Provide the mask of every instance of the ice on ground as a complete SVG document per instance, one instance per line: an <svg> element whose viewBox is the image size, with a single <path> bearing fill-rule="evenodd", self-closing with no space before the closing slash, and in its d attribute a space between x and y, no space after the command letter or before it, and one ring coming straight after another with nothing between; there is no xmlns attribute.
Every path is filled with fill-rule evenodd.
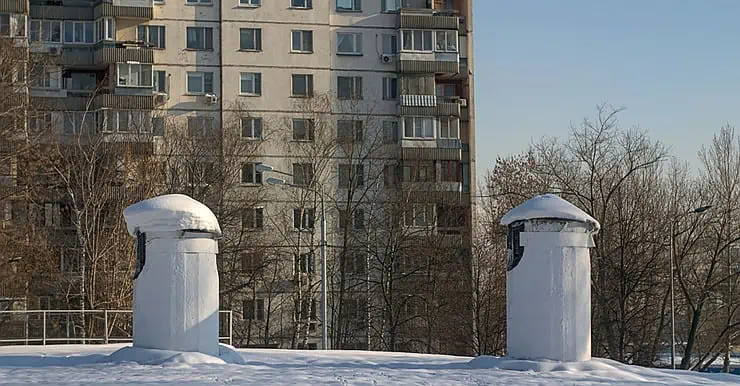
<svg viewBox="0 0 740 386"><path fill-rule="evenodd" d="M164 232L186 230L197 230L222 235L221 229L214 214L207 206L185 195L179 194L170 194L156 197L138 202L124 209L124 214L129 234L134 235L137 228L142 232Z"/></svg>
<svg viewBox="0 0 740 386"><path fill-rule="evenodd" d="M698 373L689 371L652 369L630 366L607 360L599 359L583 362L562 363L545 361L528 361L489 357L478 358L400 353L353 351L313 351L250 349L229 350L229 355L238 355L246 364L223 364L217 361L230 362L222 352L219 358L184 353L180 356L165 358L158 364L144 365L132 360L111 361L110 354L117 352L119 356L140 355L131 350L120 351L129 345L105 345L11 346L0 348L0 384L96 385L233 385L415 385L600 385L738 385L740 377L735 375Z"/></svg>
<svg viewBox="0 0 740 386"><path fill-rule="evenodd" d="M598 221L571 203L553 194L547 194L534 197L509 211L501 220L500 223L505 226L513 223L519 221L535 219L554 218L568 220L578 221L594 225L594 231L600 230L600 225Z"/></svg>

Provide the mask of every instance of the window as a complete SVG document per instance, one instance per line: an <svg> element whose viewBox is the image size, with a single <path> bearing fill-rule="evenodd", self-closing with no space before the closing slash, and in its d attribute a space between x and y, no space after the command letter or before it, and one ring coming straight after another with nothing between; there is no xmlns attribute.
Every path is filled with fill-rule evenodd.
<svg viewBox="0 0 740 386"><path fill-rule="evenodd" d="M457 85L450 83L439 83L441 84L436 84L435 89L435 93L437 97L448 98L452 98L457 96Z"/></svg>
<svg viewBox="0 0 740 386"><path fill-rule="evenodd" d="M398 99L398 79L394 77L383 77L383 100L394 100Z"/></svg>
<svg viewBox="0 0 740 386"><path fill-rule="evenodd" d="M257 7L261 5L261 0L239 0L239 4L240 6Z"/></svg>
<svg viewBox="0 0 740 386"><path fill-rule="evenodd" d="M452 161L441 161L441 181L446 182L462 182L462 165L460 162Z"/></svg>
<svg viewBox="0 0 740 386"><path fill-rule="evenodd" d="M101 132L118 132L123 133L148 132L151 128L152 120L151 115L151 111L133 110L104 110L98 112L97 119L97 124ZM85 122L85 125L94 124L90 118L86 118L85 121L90 120L90 122Z"/></svg>
<svg viewBox="0 0 740 386"><path fill-rule="evenodd" d="M265 310L264 308L265 304L264 299L249 299L244 301L243 308L243 318L246 320L254 320L263 321L265 317Z"/></svg>
<svg viewBox="0 0 740 386"><path fill-rule="evenodd" d="M360 120L337 120L337 135L338 141L343 143L354 142L363 142L363 122Z"/></svg>
<svg viewBox="0 0 740 386"><path fill-rule="evenodd" d="M248 139L262 139L262 118L248 117L244 117L240 119L241 133L241 138Z"/></svg>
<svg viewBox="0 0 740 386"><path fill-rule="evenodd" d="M264 267L265 263L264 254L264 250L259 250L246 253L241 253L241 265L242 271L246 272L253 273L261 271Z"/></svg>
<svg viewBox="0 0 740 386"><path fill-rule="evenodd" d="M306 163L302 164L296 163L292 165L293 167L293 179L295 185L304 186L310 185L313 179L313 165Z"/></svg>
<svg viewBox="0 0 740 386"><path fill-rule="evenodd" d="M262 172L258 171L256 166L259 165L256 163L247 163L242 166L241 173L241 183L248 184L262 184Z"/></svg>
<svg viewBox="0 0 740 386"><path fill-rule="evenodd" d="M164 117L153 117L152 120L152 135L155 136L164 136L165 130L165 121Z"/></svg>
<svg viewBox="0 0 740 386"><path fill-rule="evenodd" d="M434 119L430 117L404 117L404 138L434 138Z"/></svg>
<svg viewBox="0 0 740 386"><path fill-rule="evenodd" d="M216 167L214 163L210 162L198 162L188 166L188 184L192 186L206 186L211 184L215 182L216 171Z"/></svg>
<svg viewBox="0 0 740 386"><path fill-rule="evenodd" d="M38 133L43 132L49 129L53 128L53 118L51 113L47 112L41 112L29 117L28 122L28 128L30 132L34 133Z"/></svg>
<svg viewBox="0 0 740 386"><path fill-rule="evenodd" d="M361 0L336 0L336 7L337 11L352 11L356 12L361 11L362 7L361 6Z"/></svg>
<svg viewBox="0 0 740 386"><path fill-rule="evenodd" d="M439 52L450 52L454 53L458 52L458 31L436 31L436 43L435 50Z"/></svg>
<svg viewBox="0 0 740 386"><path fill-rule="evenodd" d="M404 216L404 224L409 227L413 226L420 227L426 226L430 226L434 224L434 209L435 209L433 205L424 205L418 204L416 205L412 205L405 211Z"/></svg>
<svg viewBox="0 0 740 386"><path fill-rule="evenodd" d="M109 40L115 40L115 19L111 18L100 18L95 23L95 27L96 41Z"/></svg>
<svg viewBox="0 0 740 386"><path fill-rule="evenodd" d="M362 77L351 77L339 76L337 80L337 97L340 99L362 99Z"/></svg>
<svg viewBox="0 0 740 386"><path fill-rule="evenodd" d="M337 33L337 54L342 55L362 55L362 33Z"/></svg>
<svg viewBox="0 0 740 386"><path fill-rule="evenodd" d="M291 34L292 39L292 43L291 47L293 52L312 53L313 51L313 32L309 30L293 30Z"/></svg>
<svg viewBox="0 0 740 386"><path fill-rule="evenodd" d="M125 87L152 87L152 64L141 64L119 63L117 64L118 82L118 86Z"/></svg>
<svg viewBox="0 0 740 386"><path fill-rule="evenodd" d="M398 34L382 34L382 50L383 54L394 55L398 53Z"/></svg>
<svg viewBox="0 0 740 386"><path fill-rule="evenodd" d="M61 71L55 67L35 66L31 72L31 84L33 87L49 89L59 89L61 86Z"/></svg>
<svg viewBox="0 0 740 386"><path fill-rule="evenodd" d="M294 229L313 229L315 217L314 216L314 209L302 209L298 208L293 210ZM306 272L305 270L301 272Z"/></svg>
<svg viewBox="0 0 740 386"><path fill-rule="evenodd" d="M191 137L199 137L212 135L215 124L215 118L213 117L192 116L187 118L188 120L188 132Z"/></svg>
<svg viewBox="0 0 740 386"><path fill-rule="evenodd" d="M364 168L362 164L355 164L354 166L350 164L339 164L339 188L350 188L351 184L355 187L359 187L364 186ZM351 174L353 170L354 168L354 174Z"/></svg>
<svg viewBox="0 0 740 386"><path fill-rule="evenodd" d="M309 319L314 320L316 319L317 309L317 301L314 299L307 299L295 300L295 320L305 320ZM317 343L308 343L307 347L302 342L297 348L302 349L317 350ZM311 327L312 323L309 327L309 329L316 327Z"/></svg>
<svg viewBox="0 0 740 386"><path fill-rule="evenodd" d="M61 21L55 20L31 20L29 35L31 41L46 42L61 42L61 28L62 30Z"/></svg>
<svg viewBox="0 0 740 386"><path fill-rule="evenodd" d="M439 122L439 138L455 139L459 139L459 120L454 117L440 117Z"/></svg>
<svg viewBox="0 0 740 386"><path fill-rule="evenodd" d="M4 13L0 13L0 36L22 37L26 36L26 15L19 15Z"/></svg>
<svg viewBox="0 0 740 386"><path fill-rule="evenodd" d="M360 229L364 229L365 221L365 216L364 209L360 208L356 208L353 213L352 220L352 229L358 230ZM346 228L348 224L349 216L347 210L339 210L339 228L342 229Z"/></svg>
<svg viewBox="0 0 740 386"><path fill-rule="evenodd" d="M403 45L402 49L405 51L414 51L433 52L433 47L432 43L433 37L433 31L429 30L402 30L402 39Z"/></svg>
<svg viewBox="0 0 740 386"><path fill-rule="evenodd" d="M94 26L93 22L73 21L64 21L64 43L93 43L94 35Z"/></svg>
<svg viewBox="0 0 740 386"><path fill-rule="evenodd" d="M396 187L400 184L401 180L401 168L397 165L384 165L384 187L389 188Z"/></svg>
<svg viewBox="0 0 740 386"><path fill-rule="evenodd" d="M93 113L87 114L84 112L65 112L64 115L63 130L63 134L67 135L78 134L85 130L88 134L94 132L95 122L95 117Z"/></svg>
<svg viewBox="0 0 740 386"><path fill-rule="evenodd" d="M292 74L292 96L297 97L308 97L313 95L313 75L309 74Z"/></svg>
<svg viewBox="0 0 740 386"><path fill-rule="evenodd" d="M194 94L213 93L214 80L213 77L213 72L187 72L187 93Z"/></svg>
<svg viewBox="0 0 740 386"><path fill-rule="evenodd" d="M435 182L436 178L435 176L436 170L435 166L433 162L423 162L423 161L415 164L403 166L403 182Z"/></svg>
<svg viewBox="0 0 740 386"><path fill-rule="evenodd" d="M213 28L207 27L186 27L187 41L187 48L195 50L213 50Z"/></svg>
<svg viewBox="0 0 740 386"><path fill-rule="evenodd" d="M308 119L293 119L292 122L293 140L300 141L314 141L314 125L312 120Z"/></svg>
<svg viewBox="0 0 740 386"><path fill-rule="evenodd" d="M290 6L293 8L311 9L312 7L312 0L291 0Z"/></svg>
<svg viewBox="0 0 740 386"><path fill-rule="evenodd" d="M165 26L149 25L141 25L137 27L137 40L143 41L151 46L155 48L161 49L165 48Z"/></svg>
<svg viewBox="0 0 740 386"><path fill-rule="evenodd" d="M240 50L257 51L262 51L262 30L259 28L240 28Z"/></svg>
<svg viewBox="0 0 740 386"><path fill-rule="evenodd" d="M381 0L382 2L382 11L385 12L394 12L398 11L401 7L401 1L403 0Z"/></svg>
<svg viewBox="0 0 740 386"><path fill-rule="evenodd" d="M162 70L154 70L153 73L153 88L155 92L167 93L167 89L166 84L167 76L166 71Z"/></svg>
<svg viewBox="0 0 740 386"><path fill-rule="evenodd" d="M240 94L243 95L259 96L261 93L261 73L240 73Z"/></svg>
<svg viewBox="0 0 740 386"><path fill-rule="evenodd" d="M243 228L254 229L262 229L264 226L264 209L260 207L255 208L250 208L246 209L242 212L242 216L241 223Z"/></svg>
<svg viewBox="0 0 740 386"><path fill-rule="evenodd" d="M186 0L186 4L195 5L203 4L208 5L212 4L212 0Z"/></svg>
<svg viewBox="0 0 740 386"><path fill-rule="evenodd" d="M398 121L392 120L383 121L383 138L385 143L397 143L399 139L399 132Z"/></svg>

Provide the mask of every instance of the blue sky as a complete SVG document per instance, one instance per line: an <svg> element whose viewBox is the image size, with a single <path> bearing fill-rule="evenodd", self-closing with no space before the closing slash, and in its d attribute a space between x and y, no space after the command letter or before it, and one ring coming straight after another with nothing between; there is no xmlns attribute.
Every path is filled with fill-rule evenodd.
<svg viewBox="0 0 740 386"><path fill-rule="evenodd" d="M724 123L730 123L740 129L740 0L474 0L474 11L477 160L478 174L493 166L496 156L518 152L545 135L565 137L571 122L578 123L584 116L594 116L596 105L604 102L628 108L619 118L623 126L639 126L672 149L675 155L698 166L696 153Z"/></svg>

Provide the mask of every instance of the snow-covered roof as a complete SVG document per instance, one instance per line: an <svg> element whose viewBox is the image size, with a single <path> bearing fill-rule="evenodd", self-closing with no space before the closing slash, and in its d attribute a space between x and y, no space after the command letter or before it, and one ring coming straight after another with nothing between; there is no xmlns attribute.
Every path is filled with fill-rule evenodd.
<svg viewBox="0 0 740 386"><path fill-rule="evenodd" d="M159 232L186 230L195 230L209 232L220 236L222 232L215 215L208 207L186 195L178 194L170 194L156 197L138 202L126 208L123 213L127 224L128 231L131 235L135 234L137 228L142 232Z"/></svg>
<svg viewBox="0 0 740 386"><path fill-rule="evenodd" d="M553 194L547 194L534 197L514 208L504 215L500 222L503 225L508 225L518 221L549 218L577 221L592 224L597 232L600 228L600 224L592 217L571 203Z"/></svg>

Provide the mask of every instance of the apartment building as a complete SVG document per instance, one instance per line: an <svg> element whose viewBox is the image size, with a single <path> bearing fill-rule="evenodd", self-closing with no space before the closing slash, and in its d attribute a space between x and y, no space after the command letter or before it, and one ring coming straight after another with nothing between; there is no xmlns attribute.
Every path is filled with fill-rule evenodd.
<svg viewBox="0 0 740 386"><path fill-rule="evenodd" d="M166 138L175 127L185 127L190 135L204 135L219 128L235 130L242 139L263 143L238 166L241 194L263 197L236 226L242 231L272 229L284 222L298 231L269 244L292 250L284 274L295 281L296 273L318 272L317 254L319 211L316 200L308 205L294 194L265 184L267 176L254 166L263 163L292 174L292 184L312 179L316 166L306 169L308 155L296 146L315 141L314 109L330 122L328 131L361 143L382 135L384 152L370 156L379 166L371 166L352 155L330 156L321 190L333 207L327 209L329 258L335 258L343 223L354 231L368 227L374 202L388 199L381 193L367 194L363 206L346 205L350 213L341 209L341 203L350 202L346 190L349 180L367 180L375 173L388 185L395 181L409 205L400 215L403 226L432 227L435 235L452 235L469 254L472 230L472 199L475 189L475 144L473 68L472 0L4 0L0 0L0 34L28 41L29 51L55 58L54 65L38 67L30 98L48 112L29 120L28 127L52 124L64 135L88 130L114 134L144 132L156 138ZM223 301L236 311L236 333L247 335L239 342L244 345L276 347L320 347L320 301L315 275L303 295L295 301L296 284L279 286L282 300L259 294L266 291L266 283L258 281ZM342 301L342 311L364 321L353 336L341 348L388 348L378 343L387 339L388 318L367 305L377 302L370 289ZM420 337L393 344L393 349L467 353L472 319L461 318L445 327L463 331L453 337L428 339L425 345L413 345ZM430 305L410 299L388 309L391 318L411 320ZM370 283L373 258L359 258L350 270L362 272ZM296 318L307 318L306 332L296 344ZM408 331L426 329L425 335L433 335L428 323L397 326ZM469 282L469 266L458 271L456 281ZM338 308L334 289L330 289L331 319ZM412 258L393 263L393 267L413 265ZM310 230L307 241L302 241L302 227ZM326 103L310 102L320 94ZM245 257L244 267L257 265ZM264 325L271 314L274 327ZM458 304L469 304L464 293ZM456 318L467 310L455 309ZM437 244L426 235L417 237ZM404 292L402 283L394 291Z"/></svg>

